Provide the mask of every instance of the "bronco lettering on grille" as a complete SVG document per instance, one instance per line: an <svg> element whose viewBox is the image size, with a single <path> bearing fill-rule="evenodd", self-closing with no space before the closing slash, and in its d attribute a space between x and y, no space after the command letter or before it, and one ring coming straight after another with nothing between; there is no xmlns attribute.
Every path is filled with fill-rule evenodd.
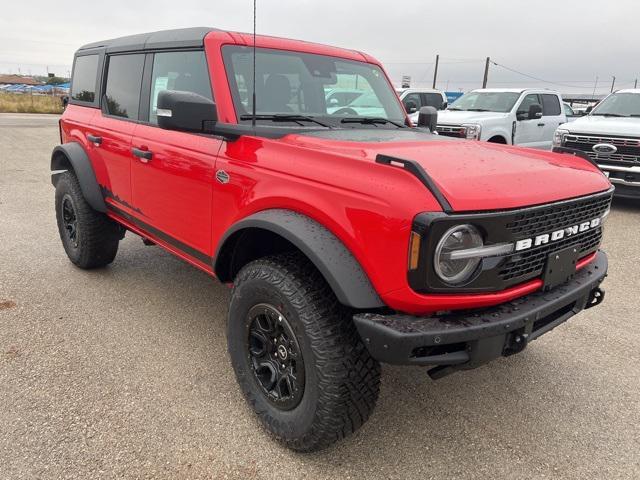
<svg viewBox="0 0 640 480"><path fill-rule="evenodd" d="M585 222L548 233L542 234L532 238L518 240L515 244L515 252L529 249L530 248L557 241L597 227L602 223L602 218L601 217Z"/></svg>

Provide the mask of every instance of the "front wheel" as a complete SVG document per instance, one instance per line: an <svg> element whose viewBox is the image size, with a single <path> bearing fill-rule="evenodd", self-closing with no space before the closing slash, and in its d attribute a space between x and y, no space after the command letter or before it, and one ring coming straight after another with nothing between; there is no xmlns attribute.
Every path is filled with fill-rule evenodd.
<svg viewBox="0 0 640 480"><path fill-rule="evenodd" d="M68 171L60 174L56 181L55 202L56 216L59 233L64 249L72 263L81 268L88 269L106 266L114 260L122 234L122 228L102 213L93 210L84 197L77 177L72 172Z"/></svg>
<svg viewBox="0 0 640 480"><path fill-rule="evenodd" d="M380 365L369 354L359 337L347 310L340 304L320 273L302 255L285 254L257 260L245 266L236 277L230 307L228 327L228 348L237 379L245 397L269 432L291 449L302 451L319 450L352 433L368 419L375 405L379 393Z"/></svg>

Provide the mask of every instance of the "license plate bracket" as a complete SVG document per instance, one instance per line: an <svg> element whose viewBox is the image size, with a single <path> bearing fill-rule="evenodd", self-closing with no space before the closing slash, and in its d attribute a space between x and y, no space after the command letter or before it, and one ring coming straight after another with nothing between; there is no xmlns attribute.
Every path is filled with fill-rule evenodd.
<svg viewBox="0 0 640 480"><path fill-rule="evenodd" d="M570 280L576 274L576 265L578 260L579 250L579 246L572 246L553 252L548 255L542 279L544 290L549 290Z"/></svg>

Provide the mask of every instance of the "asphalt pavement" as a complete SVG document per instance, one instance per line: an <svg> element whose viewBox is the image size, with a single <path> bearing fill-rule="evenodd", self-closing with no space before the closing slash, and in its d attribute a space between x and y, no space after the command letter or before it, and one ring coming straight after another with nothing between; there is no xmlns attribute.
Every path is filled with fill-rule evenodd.
<svg viewBox="0 0 640 480"><path fill-rule="evenodd" d="M610 274L604 284L606 299L601 306L583 313L533 343L521 354L433 382L422 368L383 367L382 389L377 408L367 424L353 436L320 454L297 454L279 446L261 429L237 387L226 350L225 329L229 290L208 276L156 247L144 246L140 238L128 233L113 264L103 270L81 271L66 259L57 233L49 171L50 152L58 142L57 116L0 114L0 479L67 478L364 479L640 479L640 202L616 201L606 227L604 247L610 256Z"/></svg>

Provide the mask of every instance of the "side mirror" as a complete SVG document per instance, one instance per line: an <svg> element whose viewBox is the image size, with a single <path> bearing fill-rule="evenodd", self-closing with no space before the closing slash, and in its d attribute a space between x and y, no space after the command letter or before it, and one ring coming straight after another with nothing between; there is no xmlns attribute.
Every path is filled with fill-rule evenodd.
<svg viewBox="0 0 640 480"><path fill-rule="evenodd" d="M585 114L590 114L593 109L593 105L592 107L591 105L587 107L585 111Z"/></svg>
<svg viewBox="0 0 640 480"><path fill-rule="evenodd" d="M537 104L534 104L529 107L528 115L528 119L538 119L542 117L542 109L541 105Z"/></svg>
<svg viewBox="0 0 640 480"><path fill-rule="evenodd" d="M201 132L212 131L214 125L217 120L217 114L215 104L209 99L198 94L184 91L165 90L158 93L157 106L157 114L158 126L162 129L196 132Z"/></svg>
<svg viewBox="0 0 640 480"><path fill-rule="evenodd" d="M429 106L424 106L426 107L421 107L418 115L418 119L417 126L419 127L428 128L432 132L436 132L437 120L438 114L436 108Z"/></svg>
<svg viewBox="0 0 640 480"><path fill-rule="evenodd" d="M407 102L405 105L406 110L408 114L415 113L417 110L417 105L413 102Z"/></svg>
<svg viewBox="0 0 640 480"><path fill-rule="evenodd" d="M66 108L69 103L69 96L67 95L63 95L61 98L62 105L63 109L67 109Z"/></svg>
<svg viewBox="0 0 640 480"><path fill-rule="evenodd" d="M448 107L448 101L447 103L446 101L442 103L441 110L446 110Z"/></svg>

